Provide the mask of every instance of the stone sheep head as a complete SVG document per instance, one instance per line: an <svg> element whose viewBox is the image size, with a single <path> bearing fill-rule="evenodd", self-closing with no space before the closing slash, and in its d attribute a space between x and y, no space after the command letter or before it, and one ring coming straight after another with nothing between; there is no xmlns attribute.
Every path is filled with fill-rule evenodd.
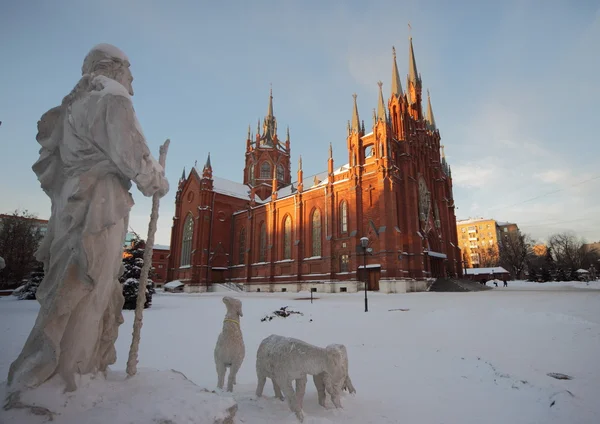
<svg viewBox="0 0 600 424"><path fill-rule="evenodd" d="M226 296L224 297L223 298L223 302L226 306L227 310L227 314L234 314L240 316L238 317L243 317L242 306L242 302L238 299L232 297Z"/></svg>

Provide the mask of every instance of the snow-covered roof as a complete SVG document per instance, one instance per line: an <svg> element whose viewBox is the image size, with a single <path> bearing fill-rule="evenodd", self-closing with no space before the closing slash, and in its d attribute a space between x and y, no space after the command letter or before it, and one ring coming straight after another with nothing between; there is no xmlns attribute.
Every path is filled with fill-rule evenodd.
<svg viewBox="0 0 600 424"><path fill-rule="evenodd" d="M247 185L216 176L212 176L214 191L225 195L250 200L250 189ZM324 171L319 173L304 177L303 182L304 192L314 188L326 185L329 181L328 172ZM290 185L283 187L278 190L278 199L287 197L297 192L298 181L294 181ZM350 165L346 164L334 170L334 176L350 170ZM271 201L271 196L262 201L258 198L255 198L256 203L267 203ZM198 176L203 174L198 167L195 167ZM315 184L315 176L319 183Z"/></svg>
<svg viewBox="0 0 600 424"><path fill-rule="evenodd" d="M154 250L170 250L170 246L168 245L154 244L153 249Z"/></svg>
<svg viewBox="0 0 600 424"><path fill-rule="evenodd" d="M490 267L486 268L468 268L464 270L466 275L474 275L491 274L495 273L497 274L504 273L508 273L508 271L502 267Z"/></svg>
<svg viewBox="0 0 600 424"><path fill-rule="evenodd" d="M213 188L215 192L234 197L246 200L250 200L250 188L244 184L227 179L216 176L212 176L213 184ZM197 167L194 168L200 177L202 175L202 171ZM261 203L260 199L256 198L256 203Z"/></svg>
<svg viewBox="0 0 600 424"><path fill-rule="evenodd" d="M308 191L314 188L320 187L328 184L329 180L328 171L324 171L319 173L308 176L303 179L303 190ZM282 188L278 190L278 199L280 199L291 195L297 192L298 181L294 181L292 184ZM334 176L342 173L348 171L350 167L348 163L334 170ZM264 200L268 203L271 199L270 197ZM319 183L315 184L315 178L316 178Z"/></svg>
<svg viewBox="0 0 600 424"><path fill-rule="evenodd" d="M178 280L174 280L174 281L169 282L164 285L164 288L169 288L171 289L183 286L185 284Z"/></svg>
<svg viewBox="0 0 600 424"><path fill-rule="evenodd" d="M483 221L487 221L492 220L492 219L480 217L481 218L470 218L462 220L457 220L456 224L467 224L479 222Z"/></svg>
<svg viewBox="0 0 600 424"><path fill-rule="evenodd" d="M497 221L497 225L500 226L516 225L516 224L509 222Z"/></svg>
<svg viewBox="0 0 600 424"><path fill-rule="evenodd" d="M229 180L224 178L213 176L213 181L214 191L223 194L243 199L250 199L250 188L244 184Z"/></svg>

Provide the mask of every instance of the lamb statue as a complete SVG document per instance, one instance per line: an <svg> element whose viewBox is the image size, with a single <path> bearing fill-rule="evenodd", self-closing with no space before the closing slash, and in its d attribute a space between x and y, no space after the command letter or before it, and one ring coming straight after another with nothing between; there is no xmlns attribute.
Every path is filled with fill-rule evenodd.
<svg viewBox="0 0 600 424"><path fill-rule="evenodd" d="M349 375L348 360L347 351L345 346L341 344L335 344L330 346L339 350L343 358L346 371L346 377L342 389L347 391L352 394L357 393L353 385ZM318 394L318 401L321 406L326 407L325 403L326 399L325 382L324 377L326 376L322 373L317 375L313 375L313 380L317 390Z"/></svg>
<svg viewBox="0 0 600 424"><path fill-rule="evenodd" d="M302 423L304 418L302 406L307 380L307 374L320 375L326 390L330 395L335 406L341 409L340 395L347 376L346 364L341 350L333 345L321 348L297 339L274 335L270 335L261 342L257 352L256 367L258 382L256 393L257 397L261 397L267 377L271 379L276 397L283 400L282 391L287 399L290 409ZM296 387L296 392L291 384L295 379Z"/></svg>
<svg viewBox="0 0 600 424"><path fill-rule="evenodd" d="M229 366L229 373L227 387L227 392L233 392L233 387L236 383L236 376L245 356L245 348L239 318L243 316L242 309L242 304L240 300L225 295L223 302L226 306L227 310L223 324L223 328L218 338L214 352L214 356L218 378L218 388L223 389L226 370Z"/></svg>

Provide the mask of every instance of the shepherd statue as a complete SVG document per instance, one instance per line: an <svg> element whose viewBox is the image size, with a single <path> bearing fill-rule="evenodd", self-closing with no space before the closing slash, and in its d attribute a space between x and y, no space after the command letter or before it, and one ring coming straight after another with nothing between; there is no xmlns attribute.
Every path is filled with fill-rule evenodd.
<svg viewBox="0 0 600 424"><path fill-rule="evenodd" d="M56 374L64 380L68 392L76 389L76 375L103 372L116 361L115 343L119 326L123 322L122 311L124 300L118 278L121 272L123 244L127 230L130 210L134 203L129 191L133 181L144 196L165 195L169 188L163 169L150 153L132 104L133 91L129 60L123 52L112 45L102 44L93 48L84 59L81 78L72 91L63 99L62 104L46 112L38 123L37 139L41 146L40 158L33 166L42 188L51 200L51 214L46 235L36 253L36 259L44 263L45 276L37 292L40 310L33 328L18 358L11 364L8 377L9 391L16 392L41 385Z"/></svg>

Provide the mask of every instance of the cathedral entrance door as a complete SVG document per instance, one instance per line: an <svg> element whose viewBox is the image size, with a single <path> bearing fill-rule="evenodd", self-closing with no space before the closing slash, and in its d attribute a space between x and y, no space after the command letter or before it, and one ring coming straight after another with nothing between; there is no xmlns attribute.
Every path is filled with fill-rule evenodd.
<svg viewBox="0 0 600 424"><path fill-rule="evenodd" d="M368 290L377 291L379 291L379 286L380 268L369 268L371 269L367 269L368 273Z"/></svg>

